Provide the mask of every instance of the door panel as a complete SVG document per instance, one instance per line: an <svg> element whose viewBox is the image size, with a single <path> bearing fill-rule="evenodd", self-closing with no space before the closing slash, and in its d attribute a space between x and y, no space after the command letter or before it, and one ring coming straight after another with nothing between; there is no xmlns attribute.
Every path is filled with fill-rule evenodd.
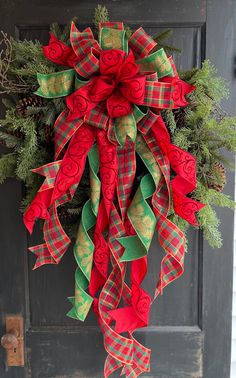
<svg viewBox="0 0 236 378"><path fill-rule="evenodd" d="M30 239L26 234L18 209L21 196L21 186L10 180L0 188L0 203L2 211L0 218L0 225L3 231L1 250L3 265L0 269L0 285L3 289L0 303L3 316L8 313L23 313L26 324L27 367L6 370L3 363L4 357L2 350L0 356L0 377L43 377L97 378L103 376L103 364L105 357L101 333L97 325L95 316L91 313L84 324L65 317L70 305L66 298L73 294L75 263L71 248L58 266L46 266L33 272L34 256L27 253L27 247L41 242L41 233L38 229ZM173 284L168 286L152 307L149 327L136 333L138 339L152 349L152 362L151 371L146 377L175 378L201 377L208 378L229 378L230 344L230 301L232 277L232 216L227 212L222 214L223 220L227 219L228 227L224 230L225 250L213 252L204 244L200 232L190 232L189 250L185 258L185 274ZM220 0L206 2L205 0L133 1L120 0L115 1L103 1L109 8L111 19L122 20L134 28L141 25L152 35L165 28L174 29L170 43L182 49L182 54L175 54L174 59L178 69L188 69L194 66L199 66L204 58L210 56L229 80L232 80L232 50L233 37L227 40L228 48L224 44L224 29L230 17L232 32L233 4L230 0L225 1L224 9L219 8ZM48 42L48 31L50 22L57 21L63 25L75 15L79 15L82 27L90 24L96 1L57 1L34 0L29 3L25 0L14 2L0 0L0 4L2 12L0 18L2 28L21 39L38 39L43 43ZM155 287L163 254L155 236L148 256L149 272L145 281L145 288L152 294ZM216 52L212 46L217 46L215 34L224 47ZM214 336L218 330L218 326L221 330L217 342ZM217 297L220 302L222 311L217 311ZM223 21L215 25L220 13ZM230 180L227 189L232 192L232 185ZM228 55L228 62L224 61L223 53ZM220 254L225 254L224 263L222 258ZM232 89L236 95L236 88L232 86Z"/></svg>

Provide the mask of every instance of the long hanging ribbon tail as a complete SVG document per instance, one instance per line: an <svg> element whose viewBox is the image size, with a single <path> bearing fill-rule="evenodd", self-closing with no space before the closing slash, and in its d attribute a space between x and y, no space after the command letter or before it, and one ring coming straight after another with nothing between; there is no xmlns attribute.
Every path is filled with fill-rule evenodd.
<svg viewBox="0 0 236 378"><path fill-rule="evenodd" d="M109 356L106 361L104 374L105 378L109 376L114 371L123 365L123 372L130 371L128 376L137 377L135 370L139 369L140 372L149 371L150 363L150 350L144 347L133 338L131 333L129 333L129 338L120 335L110 327L110 322L111 320L109 312L118 307L121 297L121 293L125 291L127 296L126 301L131 301L131 293L127 286L124 283L124 277L126 265L125 263L120 262L120 257L123 253L123 249L117 240L120 236L124 235L125 231L120 218L115 207L114 207L111 213L109 236L109 245L113 259L113 269L100 294L100 307L101 323L100 323L104 333L104 344Z"/></svg>
<svg viewBox="0 0 236 378"><path fill-rule="evenodd" d="M170 161L169 157L175 146L171 144L169 139L167 140L163 139L163 134L158 134L159 129L158 128L159 123L157 121L154 126L143 136L147 144L159 165L163 175L164 181L161 186L159 191L153 196L152 203L157 219L157 229L159 241L166 253L166 254L161 263L160 275L155 294L154 299L163 291L163 288L176 279L183 273L184 269L185 237L181 230L180 230L167 218L169 207L169 200L170 186ZM193 209L193 211L190 215L192 220L196 209ZM188 154L181 150L184 159ZM164 149L168 148L169 154L164 153ZM193 164L193 170L192 174L194 175L195 166ZM161 122L162 129L166 126ZM202 204L198 204L199 208L203 206ZM190 188L193 190L195 184ZM177 172L181 175L180 171ZM159 116L157 120L159 121Z"/></svg>
<svg viewBox="0 0 236 378"><path fill-rule="evenodd" d="M159 116L155 125L152 130L154 137L160 148L163 155L165 155L169 161L172 168L176 175L171 182L173 201L173 205L175 212L189 223L196 226L198 225L195 214L198 211L206 205L185 196L196 188L196 159L194 156L171 143L169 133L161 116Z"/></svg>
<svg viewBox="0 0 236 378"><path fill-rule="evenodd" d="M102 329L104 334L104 345L108 353L104 373L106 378L114 371L122 366L125 367L127 363L131 363L131 370L137 369L137 364L142 371L147 371L147 364L149 367L150 354L150 350L141 346L131 335L128 339L122 336L115 330L110 327L111 318L109 314L109 310L116 309L120 301L124 288L125 263L119 262L120 258L123 253L123 249L117 240L117 237L125 235L126 231L115 207L110 201L106 207L111 210L110 215L108 237L108 246L111 253L112 270L101 291L99 298L97 311ZM109 153L111 158L111 152L116 149L110 145L110 150L107 145L105 149L100 150L100 159L104 164L103 168L106 180L111 176L107 174L115 168L111 163L111 159L108 159L104 154ZM125 193L117 191L122 194L122 199L129 196L128 190L131 190L132 186L129 182L134 180L135 164L133 166L133 173L130 173L126 166L120 166L122 170L125 169L124 179L127 184L127 189ZM117 155L130 166L132 162L125 158L126 152L128 157L134 157L134 144L127 142L130 145L127 151L121 147ZM142 349L144 362L138 358ZM104 187L106 190L106 181ZM128 347L128 355L126 353ZM130 299L131 296L129 291Z"/></svg>
<svg viewBox="0 0 236 378"><path fill-rule="evenodd" d="M98 149L100 165L100 174L102 186L102 199L99 206L98 215L95 229L94 238L95 247L94 256L94 265L90 285L90 293L94 296L98 290L106 281L108 272L109 256L109 251L107 243L103 235L103 233L108 226L111 208L113 201L117 180L117 157L116 146L110 143L104 130L97 130Z"/></svg>
<svg viewBox="0 0 236 378"><path fill-rule="evenodd" d="M61 259L68 247L70 240L62 227L57 214L57 207L71 200L79 183L83 173L87 155L94 142L95 134L93 128L87 124L79 128L70 141L68 148L62 160L56 166L55 163L46 166L44 174L46 178L38 193L33 201L24 215L24 222L27 228L32 231L36 218L46 219L44 226L44 236L45 244L39 246L31 247L30 250L37 255L35 268L47 263L58 263ZM42 174L41 168L37 171Z"/></svg>
<svg viewBox="0 0 236 378"><path fill-rule="evenodd" d="M77 235L76 242L74 248L74 255L78 266L75 272L75 293L74 297L70 297L69 299L73 306L67 315L70 317L84 321L90 309L93 299L86 291L90 282L93 259L94 245L89 233L96 223L98 208L100 197L100 188L101 186L100 181L97 175L99 167L99 161L96 143L89 152L88 158L90 170L90 199L85 204L82 210L81 220Z"/></svg>
<svg viewBox="0 0 236 378"><path fill-rule="evenodd" d="M131 290L125 283L123 291L123 299L126 305L127 306L109 311L109 313L114 320L116 320L116 325L115 329L118 333L139 328L140 327L147 326L151 299L150 297L140 286L146 274L147 268L147 260L145 255L144 257L137 260L133 260L131 264ZM133 356L132 363L130 364L123 363L123 368L122 373L129 377L137 377L143 372L148 372L150 369L150 350L141 345L133 336L131 331L127 332L133 342ZM126 220L126 233L129 235L137 235L136 231L128 219ZM155 172L155 168L152 171L156 181L160 179L159 168ZM115 361L109 359L105 362L108 369L110 366L110 371L113 371L113 366L108 365ZM136 206L136 199L130 206L134 208ZM125 239L119 237L117 240L120 242ZM116 368L121 367L118 362ZM148 187L147 182L143 184ZM134 225L138 222L133 221ZM128 260L132 259L130 255ZM123 260L124 253L121 259ZM129 240L133 240L128 238L127 238Z"/></svg>
<svg viewBox="0 0 236 378"><path fill-rule="evenodd" d="M92 277L95 271L99 271L100 275L106 279L98 299L97 309L99 320L104 336L104 345L107 352L113 359L108 361L119 361L123 363L131 363L133 351L133 342L129 339L121 336L111 328L110 323L111 318L108 311L118 306L122 294L125 270L125 264L120 263L119 260L123 252L121 245L115 240L115 236L120 233L124 234L125 230L122 227L119 216L113 204L113 200L117 181L117 154L116 147L109 142L104 132L99 131L98 138L98 145L100 164L100 173L102 185L103 202L103 216L110 221L105 223L105 227L109 226L108 233L108 248L112 255L113 268L107 280L104 274L104 264L100 265L96 263L96 257L94 257L95 267L92 272ZM106 366L105 377L108 377L113 368ZM93 291L92 283L94 282L91 278L90 288L90 292ZM97 250L99 256L99 244ZM96 243L95 245L95 255L96 253Z"/></svg>

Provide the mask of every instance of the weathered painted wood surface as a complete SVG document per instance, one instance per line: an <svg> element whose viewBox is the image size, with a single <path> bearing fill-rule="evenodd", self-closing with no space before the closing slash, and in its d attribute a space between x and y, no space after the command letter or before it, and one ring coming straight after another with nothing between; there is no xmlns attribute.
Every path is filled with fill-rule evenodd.
<svg viewBox="0 0 236 378"><path fill-rule="evenodd" d="M0 247L1 260L0 273L0 310L2 317L8 313L22 313L26 322L26 337L27 367L6 370L4 363L4 351L0 349L0 377L21 378L26 377L39 378L98 378L102 377L103 362L105 355L102 344L102 339L93 314L84 325L76 322L64 316L69 308L66 297L73 293L75 264L72 254L69 250L59 266L47 266L37 271L31 272L34 257L27 253L27 246L41 240L37 231L31 240L28 239L18 210L22 193L21 185L10 179L0 189L0 226L1 230ZM212 251L203 241L199 233L191 233L189 252L186 256L185 274L175 283L166 288L164 294L153 306L150 327L138 333L138 337L152 348L152 370L148 377L173 378L228 378L230 362L231 302L232 268L233 215L222 210L222 229L225 241L224 248L218 251ZM137 1L115 0L101 2L109 7L111 19L124 21L134 27L142 24L152 35L161 28L172 27L174 32L171 43L183 49L182 55L175 56L178 68L185 69L198 66L205 57L211 58L221 74L232 83L232 96L226 107L232 113L235 109L236 86L233 80L233 67L235 51L236 0L230 0L175 0L163 1L141 0ZM0 0L0 27L8 32L21 38L36 38L45 43L47 39L48 25L56 20L63 25L77 14L81 20L81 26L90 23L97 0L77 1L34 0L6 1ZM145 285L151 291L157 279L162 253L155 238L149 255L150 269ZM226 189L229 193L233 193L233 181L231 176ZM4 325L2 320L0 331L4 332Z"/></svg>

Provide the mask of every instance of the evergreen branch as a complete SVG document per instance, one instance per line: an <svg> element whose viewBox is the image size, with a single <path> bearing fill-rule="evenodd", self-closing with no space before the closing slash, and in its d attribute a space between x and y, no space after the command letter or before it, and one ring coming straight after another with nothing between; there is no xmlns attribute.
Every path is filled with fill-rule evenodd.
<svg viewBox="0 0 236 378"><path fill-rule="evenodd" d="M3 131L0 131L0 140L4 142L7 148L13 148L21 146L23 142L22 139L19 138L14 135L8 133Z"/></svg>
<svg viewBox="0 0 236 378"><path fill-rule="evenodd" d="M56 38L60 39L62 32L61 28L57 22L53 22L50 26L50 31Z"/></svg>
<svg viewBox="0 0 236 378"><path fill-rule="evenodd" d="M13 107L15 107L15 106L17 102L18 98L17 97L17 101L13 96L9 97L11 96L3 98L2 99L2 103L5 107L5 108L9 109Z"/></svg>
<svg viewBox="0 0 236 378"><path fill-rule="evenodd" d="M100 22L107 22L109 21L109 17L108 8L107 10L106 6L101 6L103 5L98 4L94 11L94 14L93 23L98 30Z"/></svg>
<svg viewBox="0 0 236 378"><path fill-rule="evenodd" d="M2 184L5 180L5 179L9 177L13 177L15 175L16 163L16 155L13 153L8 153L10 154L5 154L0 157L0 184Z"/></svg>
<svg viewBox="0 0 236 378"><path fill-rule="evenodd" d="M167 39L173 34L173 30L171 29L167 29L157 34L153 37L154 41L155 41L159 44L161 42L162 42Z"/></svg>
<svg viewBox="0 0 236 378"><path fill-rule="evenodd" d="M53 126L54 123L56 118L56 113L54 108L50 108L52 109L49 109L47 113L44 113L44 116L42 118L42 123L44 123L44 124Z"/></svg>
<svg viewBox="0 0 236 378"><path fill-rule="evenodd" d="M172 45L159 43L158 45L158 49L162 48L168 52L172 53L176 52L177 53L181 53L181 49L176 47Z"/></svg>
<svg viewBox="0 0 236 378"><path fill-rule="evenodd" d="M152 51L156 51L161 48L169 52L176 52L180 53L181 51L182 50L174 46L164 43L164 41L169 38L170 38L173 32L171 29L167 29L159 33L153 37L154 40L157 44L156 48Z"/></svg>

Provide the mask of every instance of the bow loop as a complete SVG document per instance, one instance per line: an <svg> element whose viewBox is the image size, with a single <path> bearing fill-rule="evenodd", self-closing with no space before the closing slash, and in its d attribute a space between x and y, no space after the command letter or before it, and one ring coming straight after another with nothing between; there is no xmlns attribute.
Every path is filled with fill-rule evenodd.
<svg viewBox="0 0 236 378"><path fill-rule="evenodd" d="M130 50L128 55L126 59L125 59L123 63L120 67L117 75L117 79L121 81L134 77L138 74L139 70L139 66L136 64L134 55L132 51Z"/></svg>
<svg viewBox="0 0 236 378"><path fill-rule="evenodd" d="M95 79L93 84L90 89L90 97L91 101L95 102L99 102L103 101L112 94L115 88L115 79L111 76L107 76L103 75Z"/></svg>
<svg viewBox="0 0 236 378"><path fill-rule="evenodd" d="M90 51L93 48L97 49L95 50L100 50L100 47L98 43L94 38L92 31L90 28L86 28L83 32L80 32L77 28L74 22L71 23L70 39L71 45L75 54L80 58Z"/></svg>
<svg viewBox="0 0 236 378"><path fill-rule="evenodd" d="M107 107L108 113L111 118L115 118L123 116L125 116L131 113L133 108L129 100L127 99L118 92L114 92L107 100Z"/></svg>
<svg viewBox="0 0 236 378"><path fill-rule="evenodd" d="M100 71L101 75L112 75L116 76L120 66L122 65L125 59L125 52L121 50L117 49L114 49L110 50L105 50L101 52L100 57Z"/></svg>
<svg viewBox="0 0 236 378"><path fill-rule="evenodd" d="M45 46L42 47L45 57L55 63L59 65L65 65L63 66L73 67L74 65L77 61L77 57L72 48L68 46L66 46L63 42L59 41L53 33L50 33L50 36L49 45Z"/></svg>
<svg viewBox="0 0 236 378"><path fill-rule="evenodd" d="M129 79L126 80L121 82L120 85L119 90L122 95L133 104L142 105L144 100L145 92L145 85L146 79L143 75L143 77L137 77Z"/></svg>

